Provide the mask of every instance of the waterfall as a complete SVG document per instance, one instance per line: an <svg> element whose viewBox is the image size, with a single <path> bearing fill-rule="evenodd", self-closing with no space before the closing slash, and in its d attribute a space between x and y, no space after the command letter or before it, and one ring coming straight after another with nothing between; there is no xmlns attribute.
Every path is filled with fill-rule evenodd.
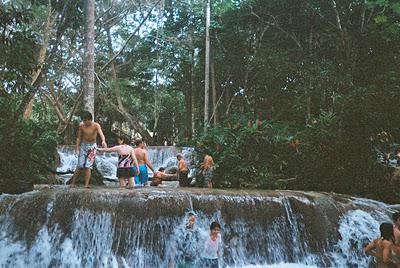
<svg viewBox="0 0 400 268"><path fill-rule="evenodd" d="M188 163L190 170L189 177L193 177L194 172L195 158L194 149L189 147L161 146L150 146L146 148L148 152L149 160L152 164L155 170L157 170L161 167L165 167L167 171L172 168L176 168L178 163L176 157L178 153L182 154ZM103 176L109 180L117 180L116 176L118 157L116 153L99 152L98 150L95 163L98 169ZM61 172L74 171L77 164L77 157L74 152L74 146L65 145L57 147L58 155L59 153L60 164L56 171ZM71 178L72 174L60 175L64 182L66 182ZM152 171L148 170L150 178L153 176Z"/></svg>
<svg viewBox="0 0 400 268"><path fill-rule="evenodd" d="M284 268L317 267L368 267L369 259L362 250L366 243L377 237L380 222L390 221L392 208L384 203L341 195L324 193L288 191L210 191L203 189L193 189L189 192L182 190L150 188L131 190L111 188L105 189L95 188L91 190L75 189L60 186L54 189L43 190L17 195L0 195L0 267L177 267L191 251L195 268L199 266L203 242L208 235L210 222L216 221L220 222L223 245L223 255L219 267ZM186 227L189 211L194 211L196 215L195 230L189 231Z"/></svg>

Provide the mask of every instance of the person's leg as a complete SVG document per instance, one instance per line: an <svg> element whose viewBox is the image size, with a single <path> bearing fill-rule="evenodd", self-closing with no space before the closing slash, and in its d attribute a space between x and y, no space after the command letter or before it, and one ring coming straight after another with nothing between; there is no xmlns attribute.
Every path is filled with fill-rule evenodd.
<svg viewBox="0 0 400 268"><path fill-rule="evenodd" d="M125 178L120 177L118 178L119 184L119 186L122 187L120 188L125 187Z"/></svg>
<svg viewBox="0 0 400 268"><path fill-rule="evenodd" d="M84 186L85 188L89 188L90 179L91 173L91 169L89 168L84 168Z"/></svg>
<svg viewBox="0 0 400 268"><path fill-rule="evenodd" d="M134 188L135 184L134 182L134 178L133 177L129 177L131 178L128 178L128 188Z"/></svg>

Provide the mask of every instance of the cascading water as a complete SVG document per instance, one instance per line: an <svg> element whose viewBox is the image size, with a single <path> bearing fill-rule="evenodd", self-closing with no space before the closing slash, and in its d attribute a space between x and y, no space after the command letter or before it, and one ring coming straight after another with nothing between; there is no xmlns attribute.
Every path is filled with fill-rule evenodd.
<svg viewBox="0 0 400 268"><path fill-rule="evenodd" d="M172 146L150 146L146 148L148 152L150 162L151 162L155 170L161 167L165 167L168 172L168 169L177 167L177 163L176 154L181 153L188 162L191 172L188 177L192 177L193 169L195 162L194 153L194 149L189 147L184 147L180 148ZM118 158L116 153L107 153L98 151L96 158L96 166L104 177L110 180L117 180L116 175ZM74 152L74 146L59 146L57 149L60 160L60 164L56 171L63 172L74 171L77 164L77 157ZM64 182L68 181L73 174L66 174L61 176ZM149 169L149 176L152 177L152 173Z"/></svg>
<svg viewBox="0 0 400 268"><path fill-rule="evenodd" d="M362 251L364 244L378 236L378 229L381 222L390 221L391 207L379 202L333 194L286 191L212 191L203 189L179 190L152 188L131 190L110 188L106 189L71 189L61 186L55 189L44 190L18 195L0 195L0 267L178 267L190 255L192 264L199 268L203 242L209 231L210 222L217 220L221 225L224 248L219 267L266 267L287 268L310 267L368 267L369 259ZM188 211L195 211L197 219L193 230L186 229Z"/></svg>

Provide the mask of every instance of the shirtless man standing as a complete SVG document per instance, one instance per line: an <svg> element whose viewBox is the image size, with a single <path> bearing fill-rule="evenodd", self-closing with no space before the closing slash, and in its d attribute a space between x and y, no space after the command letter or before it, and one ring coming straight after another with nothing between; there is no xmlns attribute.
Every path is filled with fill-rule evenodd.
<svg viewBox="0 0 400 268"><path fill-rule="evenodd" d="M204 158L203 162L201 166L203 170L203 174L205 181L207 184L208 188L213 188L213 178L214 162L212 157L207 153L206 153L204 157Z"/></svg>
<svg viewBox="0 0 400 268"><path fill-rule="evenodd" d="M76 143L75 153L78 154L78 164L75 172L72 177L71 187L74 187L76 178L78 178L83 168L84 172L84 187L89 189L90 178L94 163L96 155L97 144L96 143L97 133L100 137L102 142L102 147L106 148L107 146L105 141L105 137L99 124L93 121L93 117L91 113L85 110L82 115L82 121L79 126Z"/></svg>
<svg viewBox="0 0 400 268"><path fill-rule="evenodd" d="M182 155L183 154L178 154L177 156L178 164L179 187L187 187L191 184L189 184L188 174L189 172L187 164Z"/></svg>
<svg viewBox="0 0 400 268"><path fill-rule="evenodd" d="M140 184L145 185L149 179L148 174L147 167L149 167L153 172L154 174L154 170L149 160L148 159L148 154L146 150L144 145L143 141L139 139L138 138L135 142L136 147L134 150L135 155L138 161L140 174L137 176L135 176L135 184L139 185Z"/></svg>

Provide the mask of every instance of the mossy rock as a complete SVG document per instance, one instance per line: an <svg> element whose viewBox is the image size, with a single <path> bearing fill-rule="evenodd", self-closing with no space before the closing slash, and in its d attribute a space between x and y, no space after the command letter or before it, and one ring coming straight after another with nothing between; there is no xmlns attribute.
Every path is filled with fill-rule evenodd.
<svg viewBox="0 0 400 268"><path fill-rule="evenodd" d="M93 185L104 185L104 181L103 183L104 178L95 165L91 173L90 183L88 184ZM80 176L77 179L76 177L75 183L78 185L83 185L84 183L83 178L84 172L81 172ZM71 179L66 183L69 184L71 183L72 176Z"/></svg>

